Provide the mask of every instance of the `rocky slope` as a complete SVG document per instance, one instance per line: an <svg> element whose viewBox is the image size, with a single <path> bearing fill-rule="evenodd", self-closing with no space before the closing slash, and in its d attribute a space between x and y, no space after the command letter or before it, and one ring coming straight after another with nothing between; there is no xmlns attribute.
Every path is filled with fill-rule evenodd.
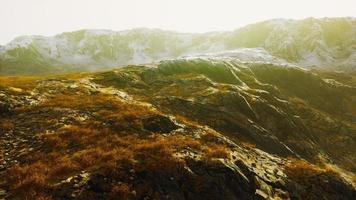
<svg viewBox="0 0 356 200"><path fill-rule="evenodd" d="M285 65L240 62L235 59L207 58L199 57L162 61L155 64L129 66L105 72L91 73L81 73L47 77L0 77L0 122L1 150L0 165L1 171L0 196L7 199L352 199L356 196L355 175L356 111L354 107L356 100L355 76L340 73L312 71Z"/></svg>
<svg viewBox="0 0 356 200"><path fill-rule="evenodd" d="M135 29L127 31L116 32L108 30L86 30L64 33L52 37L34 36L23 36L15 39L6 45L0 47L0 74L43 74L73 71L101 70L129 64L142 64L169 58L174 58L199 54L214 53L218 55L231 56L247 62L252 60L274 62L278 60L283 60L293 64L308 67L314 66L326 68L334 68L344 71L354 71L356 65L355 61L356 39L356 20L352 18L331 18L319 19L309 18L304 20L292 20L276 19L249 25L231 32L221 32L200 34L180 33L167 31L146 29ZM227 52L236 50L238 53Z"/></svg>

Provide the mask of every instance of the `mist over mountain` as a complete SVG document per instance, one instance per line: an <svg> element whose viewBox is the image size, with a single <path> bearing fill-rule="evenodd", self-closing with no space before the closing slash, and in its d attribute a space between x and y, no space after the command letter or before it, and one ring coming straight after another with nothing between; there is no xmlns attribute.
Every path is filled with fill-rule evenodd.
<svg viewBox="0 0 356 200"><path fill-rule="evenodd" d="M280 59L292 64L307 67L333 68L343 71L354 71L356 62L356 18L327 18L319 19L310 18L302 20L275 19L249 25L231 32L215 32L198 34L167 31L155 29L135 29L117 32L108 30L85 30L63 33L52 37L34 36L20 36L4 46L0 47L0 74L43 74L76 71L103 70L129 64L143 64L168 59L200 54L215 53L222 55L224 51L245 51L243 53L227 56L250 62L259 60L255 58L251 60L251 55L255 55L252 49L246 50L238 48L259 48L255 50L263 53L259 59L271 62Z"/></svg>

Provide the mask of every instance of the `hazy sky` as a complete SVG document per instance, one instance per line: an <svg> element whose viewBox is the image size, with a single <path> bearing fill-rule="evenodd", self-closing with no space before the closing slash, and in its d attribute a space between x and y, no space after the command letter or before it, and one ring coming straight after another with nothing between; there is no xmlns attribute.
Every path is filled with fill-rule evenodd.
<svg viewBox="0 0 356 200"><path fill-rule="evenodd" d="M290 18L299 19L309 17L321 17L356 16L356 0L243 0L0 0L0 44L5 44L17 36L37 34L42 35L52 35L66 31L71 31L81 29L107 29L120 30L138 27L158 28L188 32L201 32L231 30L253 22L274 18Z"/></svg>

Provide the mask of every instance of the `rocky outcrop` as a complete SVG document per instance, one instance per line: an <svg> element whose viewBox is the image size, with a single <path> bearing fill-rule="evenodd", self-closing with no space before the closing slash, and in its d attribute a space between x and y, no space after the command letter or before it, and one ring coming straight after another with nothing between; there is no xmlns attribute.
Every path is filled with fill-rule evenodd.
<svg viewBox="0 0 356 200"><path fill-rule="evenodd" d="M168 118L163 116L151 116L149 117L143 118L142 123L143 121L143 128L149 131L154 132L164 133L168 133L179 128L179 126L177 125L172 121Z"/></svg>

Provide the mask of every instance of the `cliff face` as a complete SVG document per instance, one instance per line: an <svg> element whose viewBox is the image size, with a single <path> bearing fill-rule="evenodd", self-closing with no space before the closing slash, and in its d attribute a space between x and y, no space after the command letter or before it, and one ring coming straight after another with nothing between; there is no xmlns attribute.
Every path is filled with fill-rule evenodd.
<svg viewBox="0 0 356 200"><path fill-rule="evenodd" d="M95 73L81 73L47 77L0 77L1 158L1 194L10 199L209 199L352 199L356 194L355 185L355 155L356 130L355 123L356 111L354 105L356 99L355 78L351 75L329 72L310 71L298 68L271 64L243 64L233 59L190 58L166 61L151 65L129 66L105 72ZM350 78L343 82L335 81L343 75Z"/></svg>

